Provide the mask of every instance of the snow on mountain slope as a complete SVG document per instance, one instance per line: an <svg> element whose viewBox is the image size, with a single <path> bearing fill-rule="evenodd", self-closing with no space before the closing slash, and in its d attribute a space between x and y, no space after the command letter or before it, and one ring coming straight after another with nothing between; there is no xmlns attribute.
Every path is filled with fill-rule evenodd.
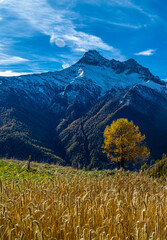
<svg viewBox="0 0 167 240"><path fill-rule="evenodd" d="M167 86L163 86L153 82L149 81L144 83L134 85L133 87L129 89L121 99L120 102L119 107L121 107L129 104L139 112L150 117L153 114L158 110L156 109L162 109L167 110Z"/></svg>
<svg viewBox="0 0 167 240"><path fill-rule="evenodd" d="M92 66L84 64L83 66L82 64L82 69L84 73L88 80L92 81L93 83L101 88L101 94L104 95L106 91L108 91L114 88L115 89L119 90L132 86L137 83L142 83L143 81L138 74L134 73L127 75L123 73L119 74L116 73L112 68L104 66Z"/></svg>
<svg viewBox="0 0 167 240"><path fill-rule="evenodd" d="M145 86L158 92L161 94L165 95L163 96L167 98L167 85L165 86L166 85L161 85L151 81L147 81L147 82L140 84L143 86Z"/></svg>
<svg viewBox="0 0 167 240"><path fill-rule="evenodd" d="M86 87L92 92L91 86L97 86L102 90L100 95L104 95L109 90L113 89L118 92L128 87L129 88L136 84L144 84L147 82L157 83L157 86L166 86L165 82L160 80L159 78L152 75L148 69L143 67L137 63L134 59L130 59L124 62L120 62L115 60L108 60L103 57L96 51L90 50L75 64L69 68L62 71L64 75L70 75L67 71L72 72L76 76L69 85L81 85Z"/></svg>
<svg viewBox="0 0 167 240"><path fill-rule="evenodd" d="M41 98L41 101L47 105L49 105L54 101L55 97L60 99L65 98L69 105L74 99L84 97L85 94L91 96L95 96L96 100L97 99L102 96L108 91L113 90L117 93L126 88L130 88L137 84L142 84L148 86L148 81L150 82L149 85L151 89L157 82L156 89L157 89L166 84L158 78L153 76L148 69L145 68L138 64L134 59L130 59L124 62L120 62L115 60L108 60L103 57L96 51L90 50L75 64L68 68L60 71L37 74L27 75L16 77L0 77L0 92L2 96L7 91L11 91L16 93L20 93L24 94L27 99L29 98L35 101L38 100L37 96ZM163 92L166 94L166 91Z"/></svg>

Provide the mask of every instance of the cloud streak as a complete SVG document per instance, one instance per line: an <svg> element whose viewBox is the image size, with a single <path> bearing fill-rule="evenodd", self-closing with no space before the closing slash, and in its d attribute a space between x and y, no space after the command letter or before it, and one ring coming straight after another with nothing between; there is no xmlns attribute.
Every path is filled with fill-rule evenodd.
<svg viewBox="0 0 167 240"><path fill-rule="evenodd" d="M94 17L89 17L90 19L95 21L102 22L105 24L114 25L116 26L128 28L137 30L143 28L141 27L145 27L147 25L138 24L134 25L136 24L132 24L123 22L119 22L109 21L102 19Z"/></svg>
<svg viewBox="0 0 167 240"><path fill-rule="evenodd" d="M150 56L155 54L156 50L157 49L147 49L149 50L142 51L134 54L134 55L141 56Z"/></svg>
<svg viewBox="0 0 167 240"><path fill-rule="evenodd" d="M0 76L9 77L14 76L27 75L32 73L22 72L16 72L9 70L5 70L7 71L0 71Z"/></svg>
<svg viewBox="0 0 167 240"><path fill-rule="evenodd" d="M5 54L0 54L0 65L7 65L20 64L26 62L27 62L30 60L16 56L13 56Z"/></svg>
<svg viewBox="0 0 167 240"><path fill-rule="evenodd" d="M16 14L21 20L23 19L27 21L33 28L46 35L50 36L50 42L55 44L59 47L64 47L65 45L71 49L72 51L76 49L85 49L86 51L90 49L94 49L98 50L109 51L111 56L120 60L124 58L119 50L120 49L115 48L104 42L101 38L91 34L82 31L78 31L74 23L73 19L77 18L77 15L73 11L69 10L60 9L55 7L54 10L47 2L47 0L23 0L18 2L17 0L4 0L2 3L0 2L1 7L11 12Z"/></svg>
<svg viewBox="0 0 167 240"><path fill-rule="evenodd" d="M88 4L93 4L100 5L105 3L107 5L118 7L133 9L137 10L137 11L146 16L152 21L154 21L157 17L158 19L158 16L154 14L150 13L142 8L142 7L136 4L134 4L132 0L111 0L113 1L106 0L100 1L102 0L79 0L81 1Z"/></svg>
<svg viewBox="0 0 167 240"><path fill-rule="evenodd" d="M1 43L0 46L0 65L4 66L7 65L20 64L26 62L30 61L28 59L17 56L13 56L4 52L8 51L7 50L8 45L12 44L11 43L11 42L6 40L6 42L5 43Z"/></svg>

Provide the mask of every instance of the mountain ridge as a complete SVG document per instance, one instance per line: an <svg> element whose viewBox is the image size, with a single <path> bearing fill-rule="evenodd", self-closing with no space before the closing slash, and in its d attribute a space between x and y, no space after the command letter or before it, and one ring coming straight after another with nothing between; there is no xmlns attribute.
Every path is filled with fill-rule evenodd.
<svg viewBox="0 0 167 240"><path fill-rule="evenodd" d="M166 83L155 76L146 68L137 63L133 58L122 62L115 60L108 60L102 56L96 51L90 50L77 62L70 67L60 71L51 72L13 77L0 77L0 92L1 96L0 103L0 156L2 157L8 153L9 157L26 158L31 154L34 159L39 161L58 162L62 164L77 166L94 168L95 167L102 168L110 165L110 163L102 153L101 148L103 141L103 132L106 125L111 123L115 118L124 117L134 121L141 129L143 133L147 133L148 144L153 153L152 157L156 158L166 151L165 147L167 143L166 139L167 129L165 122L167 119L167 87ZM157 143L158 149L154 149Z"/></svg>

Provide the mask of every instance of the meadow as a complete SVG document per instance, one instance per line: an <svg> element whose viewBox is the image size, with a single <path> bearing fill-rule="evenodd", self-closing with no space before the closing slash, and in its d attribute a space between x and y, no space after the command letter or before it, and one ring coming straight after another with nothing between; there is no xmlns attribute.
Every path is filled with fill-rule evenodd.
<svg viewBox="0 0 167 240"><path fill-rule="evenodd" d="M163 240L167 239L167 183L166 178L152 178L142 173L105 170L101 171L92 171L76 170L71 168L39 163L31 163L31 170L27 171L27 161L5 160L0 160L0 239L3 240L40 240L44 239L55 240L127 240L137 240Z"/></svg>

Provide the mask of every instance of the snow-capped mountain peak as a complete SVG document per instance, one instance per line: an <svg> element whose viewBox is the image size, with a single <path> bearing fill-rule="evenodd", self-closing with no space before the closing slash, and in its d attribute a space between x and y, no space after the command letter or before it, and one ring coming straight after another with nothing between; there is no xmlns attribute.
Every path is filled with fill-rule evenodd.
<svg viewBox="0 0 167 240"><path fill-rule="evenodd" d="M134 65L132 66L136 65L139 65L135 59L131 58L129 59L124 62L126 66L127 65Z"/></svg>
<svg viewBox="0 0 167 240"><path fill-rule="evenodd" d="M17 77L7 78L1 78L0 92L6 91L8 89L13 89L13 91L22 91L25 95L32 96L32 92L35 97L37 93L41 95L43 101L48 102L52 102L52 98L55 98L55 94L66 97L66 101L69 103L78 97L81 97L81 91L83 95L87 92L92 96L100 97L104 95L107 91L113 90L118 93L119 92L126 88L130 88L137 84L141 84L148 81L157 83L157 84L165 86L165 82L161 81L158 77L153 76L150 71L139 64L133 59L122 62L115 60L108 60L102 56L95 50L90 50L84 54L84 55L77 63L66 69L59 71L40 74L35 74Z"/></svg>
<svg viewBox="0 0 167 240"><path fill-rule="evenodd" d="M109 60L108 60L99 54L99 52L95 50L89 50L89 51L85 53L83 57L79 60L77 64L82 64L97 65L104 65L108 63L109 65Z"/></svg>

